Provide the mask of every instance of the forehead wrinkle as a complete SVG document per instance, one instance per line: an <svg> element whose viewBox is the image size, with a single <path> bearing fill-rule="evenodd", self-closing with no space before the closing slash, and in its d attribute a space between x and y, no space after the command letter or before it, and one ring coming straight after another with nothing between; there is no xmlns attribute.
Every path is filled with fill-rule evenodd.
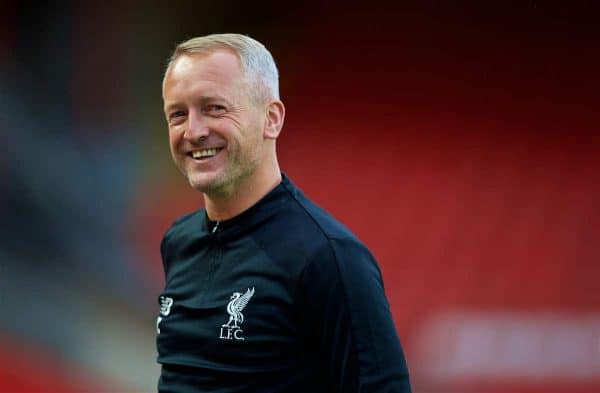
<svg viewBox="0 0 600 393"><path fill-rule="evenodd" d="M194 101L195 101L202 104L207 103L213 101L222 101L229 105L231 105L231 101L226 98L225 97L218 94L214 94L216 95L204 96L200 96L194 99ZM172 109L178 107L182 104L176 101L173 102L165 103L166 104L164 108L165 112L167 112Z"/></svg>

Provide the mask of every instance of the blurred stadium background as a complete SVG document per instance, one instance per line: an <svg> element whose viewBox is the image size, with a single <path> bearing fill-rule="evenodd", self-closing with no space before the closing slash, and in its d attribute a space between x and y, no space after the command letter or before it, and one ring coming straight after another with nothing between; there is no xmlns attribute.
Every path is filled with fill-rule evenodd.
<svg viewBox="0 0 600 393"><path fill-rule="evenodd" d="M369 245L380 262L395 321L405 348L415 392L599 392L600 388L600 107L599 11L593 2L569 2L555 8L542 1L524 1L518 6L430 1L394 6L379 3L182 1L153 3L132 1L44 2L6 0L0 3L0 210L0 392L154 392L158 375L154 342L157 296L164 284L158 247L163 232L177 216L200 207L202 197L189 189L170 161L161 101L161 77L167 56L179 40L214 32L243 32L260 40L271 49L280 66L282 97L287 106L287 120L279 145L282 167L307 194L342 220Z"/></svg>

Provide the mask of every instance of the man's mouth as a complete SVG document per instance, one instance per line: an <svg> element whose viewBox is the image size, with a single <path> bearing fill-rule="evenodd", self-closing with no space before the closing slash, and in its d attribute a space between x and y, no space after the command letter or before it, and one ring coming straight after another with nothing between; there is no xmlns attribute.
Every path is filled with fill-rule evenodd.
<svg viewBox="0 0 600 393"><path fill-rule="evenodd" d="M199 160L213 157L214 156L224 148L221 147L219 148L211 148L192 151L193 152L191 152L187 154L196 160Z"/></svg>

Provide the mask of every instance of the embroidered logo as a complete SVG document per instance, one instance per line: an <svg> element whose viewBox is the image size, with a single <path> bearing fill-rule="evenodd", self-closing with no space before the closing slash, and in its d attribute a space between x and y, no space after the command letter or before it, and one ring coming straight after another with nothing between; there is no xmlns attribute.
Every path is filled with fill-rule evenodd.
<svg viewBox="0 0 600 393"><path fill-rule="evenodd" d="M242 340L246 339L242 335L243 331L239 326L245 321L242 312L254 294L254 286L252 289L248 288L246 292L243 294L239 292L234 292L231 297L231 299L227 306L227 312L229 315L229 321L221 326L220 335L219 339L230 340L234 339L238 340Z"/></svg>
<svg viewBox="0 0 600 393"><path fill-rule="evenodd" d="M163 296L162 295L159 297L160 303L160 316L158 316L156 324L157 331L160 335L160 330L159 325L163 318L163 316L168 316L170 312L171 308L173 304L173 299L169 297Z"/></svg>

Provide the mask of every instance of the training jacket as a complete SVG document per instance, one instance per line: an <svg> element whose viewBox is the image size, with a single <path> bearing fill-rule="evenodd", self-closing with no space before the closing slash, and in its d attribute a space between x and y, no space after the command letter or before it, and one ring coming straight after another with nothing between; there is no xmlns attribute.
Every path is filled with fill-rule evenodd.
<svg viewBox="0 0 600 393"><path fill-rule="evenodd" d="M407 367L385 295L381 274L374 258L365 246L346 228L305 196L284 174L282 182L256 204L236 217L222 222L210 222L204 209L178 219L167 232L160 246L166 278L165 290L159 295L160 315L157 321L158 361L162 366L158 389L162 393L219 392L293 393L376 392L397 393L410 391Z"/></svg>

